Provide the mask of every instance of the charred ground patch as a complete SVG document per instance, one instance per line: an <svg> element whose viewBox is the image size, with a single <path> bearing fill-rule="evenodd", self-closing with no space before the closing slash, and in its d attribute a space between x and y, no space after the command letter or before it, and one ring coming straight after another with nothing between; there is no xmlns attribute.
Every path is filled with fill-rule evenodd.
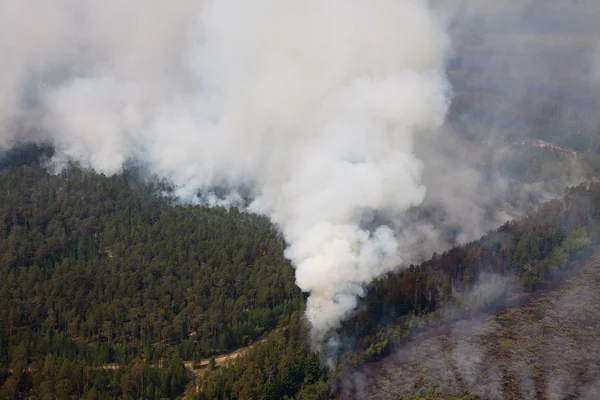
<svg viewBox="0 0 600 400"><path fill-rule="evenodd" d="M443 398L460 398L466 396L489 399L576 399L595 399L600 395L600 256L597 248L595 255L581 266L579 271L559 286L538 294L528 302L518 307L509 308L483 318L458 322L434 335L424 336L399 349L381 365L375 383L368 390L370 399L412 398L422 396L437 396Z"/></svg>

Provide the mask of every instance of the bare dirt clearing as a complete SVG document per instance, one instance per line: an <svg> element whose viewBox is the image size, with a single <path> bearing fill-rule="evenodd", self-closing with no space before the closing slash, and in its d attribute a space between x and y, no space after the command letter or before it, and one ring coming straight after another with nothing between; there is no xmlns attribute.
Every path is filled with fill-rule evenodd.
<svg viewBox="0 0 600 400"><path fill-rule="evenodd" d="M225 366L229 360L233 360L246 354L255 344L253 344L246 347L238 349L230 353L225 354L215 357L215 363L216 367ZM203 373L206 369L210 363L210 359L202 359L199 364L199 368L194 369L193 361L185 361L184 364L185 368L195 377L196 377Z"/></svg>

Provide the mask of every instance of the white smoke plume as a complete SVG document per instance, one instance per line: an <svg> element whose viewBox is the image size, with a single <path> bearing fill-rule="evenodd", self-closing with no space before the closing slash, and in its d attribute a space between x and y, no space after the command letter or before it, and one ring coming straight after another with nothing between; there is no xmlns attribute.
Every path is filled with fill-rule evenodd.
<svg viewBox="0 0 600 400"><path fill-rule="evenodd" d="M444 60L450 41L426 0L221 0L217 1L69 0L0 0L0 149L27 140L50 142L58 149L54 161L58 166L70 159L107 174L119 173L128 160L144 163L153 174L170 179L183 197L191 200L197 191L208 191L212 185L251 185L255 198L248 209L269 216L281 229L289 245L285 254L296 266L298 287L310 294L306 314L317 340L353 310L365 284L403 262L393 230L364 219L371 212L390 210L397 213L421 202L426 192L421 183L422 164L413 154L414 135L434 134L443 122L448 106L448 86L444 74ZM211 193L211 204L220 203Z"/></svg>

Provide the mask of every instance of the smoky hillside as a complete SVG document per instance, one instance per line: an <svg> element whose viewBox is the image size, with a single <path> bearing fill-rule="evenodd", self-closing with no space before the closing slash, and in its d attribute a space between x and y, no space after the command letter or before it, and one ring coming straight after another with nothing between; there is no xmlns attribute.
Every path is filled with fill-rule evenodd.
<svg viewBox="0 0 600 400"><path fill-rule="evenodd" d="M297 399L592 399L599 396L600 356L597 344L600 249L600 2L593 0L321 0L182 0L171 3L139 0L60 0L59 7L42 0L0 0L0 239L0 399L192 399L196 400Z"/></svg>
<svg viewBox="0 0 600 400"><path fill-rule="evenodd" d="M450 109L440 135L436 137L416 136L415 152L423 161L423 181L428 190L424 202L403 217L401 225L409 232L403 239L407 253L418 252L412 261L429 257L434 252L474 239L508 220L519 217L542 202L563 194L564 188L598 177L600 146L598 109L600 105L599 54L600 32L597 26L600 7L596 2L537 1L522 2L454 1L436 3L446 16L452 41L446 71L452 90Z"/></svg>

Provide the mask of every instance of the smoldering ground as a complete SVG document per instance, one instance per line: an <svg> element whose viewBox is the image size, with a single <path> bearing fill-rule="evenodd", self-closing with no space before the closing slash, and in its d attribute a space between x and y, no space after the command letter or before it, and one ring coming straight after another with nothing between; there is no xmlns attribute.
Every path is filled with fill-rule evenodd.
<svg viewBox="0 0 600 400"><path fill-rule="evenodd" d="M581 270L564 282L560 288L547 291L521 306L491 314L479 313L477 317L432 330L399 349L378 366L375 376L365 369L356 379L347 378L346 383L346 398L354 397L380 399L405 398L421 394L443 397L458 397L472 395L485 399L534 398L560 399L567 398L593 399L598 393L600 350L598 339L600 312L598 305L600 275L599 258L598 254L584 262ZM474 302L484 292L489 293L489 283L475 288L475 292L468 295ZM500 280L499 291L518 289Z"/></svg>

